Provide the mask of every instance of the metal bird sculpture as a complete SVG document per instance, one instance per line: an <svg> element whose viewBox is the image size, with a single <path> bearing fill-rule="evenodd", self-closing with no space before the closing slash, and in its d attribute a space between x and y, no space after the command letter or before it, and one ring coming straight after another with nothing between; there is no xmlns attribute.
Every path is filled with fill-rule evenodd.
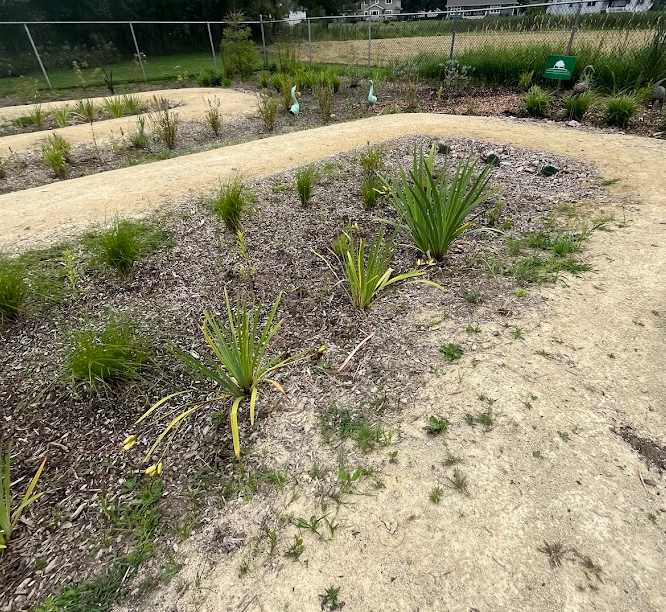
<svg viewBox="0 0 666 612"><path fill-rule="evenodd" d="M652 110L660 111L663 109L666 96L666 88L661 84L666 80L666 76L658 81L653 85L651 101L652 105Z"/></svg>
<svg viewBox="0 0 666 612"><path fill-rule="evenodd" d="M296 85L294 85L291 90L291 98L292 104L288 112L295 117L299 116L298 115L300 110L300 106L297 98L296 89Z"/></svg>
<svg viewBox="0 0 666 612"><path fill-rule="evenodd" d="M374 93L374 84L372 80L369 80L370 86L370 88L367 100L370 107L370 108L374 107L374 105L377 101L377 97Z"/></svg>
<svg viewBox="0 0 666 612"><path fill-rule="evenodd" d="M590 84L590 78L589 71L596 72L593 66L589 65L584 68L583 72L584 80L575 85L572 91L571 97L576 98L584 93L589 90Z"/></svg>

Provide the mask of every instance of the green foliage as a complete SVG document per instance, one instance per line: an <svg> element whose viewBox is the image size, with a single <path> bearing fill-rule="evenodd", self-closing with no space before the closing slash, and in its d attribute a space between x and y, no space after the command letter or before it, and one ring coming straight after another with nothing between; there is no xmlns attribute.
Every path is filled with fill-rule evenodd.
<svg viewBox="0 0 666 612"><path fill-rule="evenodd" d="M12 512L13 502L12 482L10 477L11 465L11 444L7 445L6 452L4 448L4 441L0 438L0 555L6 549L24 510L41 497L42 493L33 494L40 477L47 459L46 455L31 480L21 501Z"/></svg>
<svg viewBox="0 0 666 612"><path fill-rule="evenodd" d="M666 106L662 111L661 115L657 129L660 131L666 131Z"/></svg>
<svg viewBox="0 0 666 612"><path fill-rule="evenodd" d="M436 486L430 491L429 496L429 500L434 504L439 504L441 500L441 496L443 492L443 490L440 486Z"/></svg>
<svg viewBox="0 0 666 612"><path fill-rule="evenodd" d="M42 145L42 155L45 162L57 177L62 177L66 174L69 167L67 162L71 151L71 144L57 133L53 133L48 136L46 140Z"/></svg>
<svg viewBox="0 0 666 612"><path fill-rule="evenodd" d="M91 99L78 99L75 104L76 113L79 117L81 119L92 124L96 120L99 110Z"/></svg>
<svg viewBox="0 0 666 612"><path fill-rule="evenodd" d="M129 132L128 137L131 146L136 149L144 149L148 144L148 138L145 129L145 117L140 115L137 119L137 127Z"/></svg>
<svg viewBox="0 0 666 612"><path fill-rule="evenodd" d="M565 115L570 119L581 121L589 109L593 105L594 99L594 93L587 91L576 97L570 95L565 102Z"/></svg>
<svg viewBox="0 0 666 612"><path fill-rule="evenodd" d="M39 126L37 127L42 127L45 116L41 104L36 104L32 109L29 114L29 116L33 124Z"/></svg>
<svg viewBox="0 0 666 612"><path fill-rule="evenodd" d="M631 119L636 113L638 106L636 99L633 95L624 93L611 98L607 101L606 108L606 119L607 123L624 129L628 126Z"/></svg>
<svg viewBox="0 0 666 612"><path fill-rule="evenodd" d="M125 114L136 115L142 112L143 108L140 98L136 95L131 94L127 94L122 96Z"/></svg>
<svg viewBox="0 0 666 612"><path fill-rule="evenodd" d="M309 165L297 170L296 175L296 183L298 196L302 206L307 207L311 198L313 188L318 178L318 174L315 165Z"/></svg>
<svg viewBox="0 0 666 612"><path fill-rule="evenodd" d="M212 130L215 136L218 137L222 121L222 117L220 113L220 100L215 96L213 100L207 99L206 100L207 109L205 113L205 118Z"/></svg>
<svg viewBox="0 0 666 612"><path fill-rule="evenodd" d="M439 352L450 362L456 361L460 359L463 355L463 351L461 346L453 343L450 343L443 345L439 348Z"/></svg>
<svg viewBox="0 0 666 612"><path fill-rule="evenodd" d="M226 17L227 23L224 29L221 45L221 50L226 77L231 78L238 76L244 80L251 77L256 67L256 52L254 42L252 41L250 27L241 23L245 19L242 13L233 13Z"/></svg>
<svg viewBox="0 0 666 612"><path fill-rule="evenodd" d="M361 186L361 194L363 206L366 210L373 209L383 192L381 180L376 177L372 177L368 178L365 178Z"/></svg>
<svg viewBox="0 0 666 612"><path fill-rule="evenodd" d="M359 162L361 166L363 177L366 179L372 179L377 178L384 169L385 165L385 148L382 144L374 146L368 146L366 150L361 152L359 158Z"/></svg>
<svg viewBox="0 0 666 612"><path fill-rule="evenodd" d="M532 70L521 73L518 82L518 88L524 90L528 90L531 86L533 81L534 75L534 70Z"/></svg>
<svg viewBox="0 0 666 612"><path fill-rule="evenodd" d="M138 336L132 324L112 317L102 329L87 328L75 332L65 355L65 373L73 386L84 385L91 390L139 378L148 358L143 342Z"/></svg>
<svg viewBox="0 0 666 612"><path fill-rule="evenodd" d="M276 99L267 94L261 93L259 96L258 109L259 115L267 132L271 132L274 130L280 110L280 102Z"/></svg>
<svg viewBox="0 0 666 612"><path fill-rule="evenodd" d="M121 220L116 218L111 227L106 230L96 234L90 234L84 238L84 243L93 256L94 262L98 265L118 270L121 274L129 274L137 261L166 242L168 238L166 234L143 222L127 220Z"/></svg>
<svg viewBox="0 0 666 612"><path fill-rule="evenodd" d="M449 421L445 418L441 417L441 418L434 415L430 415L424 429L428 434L434 436L446 433L449 425Z"/></svg>
<svg viewBox="0 0 666 612"><path fill-rule="evenodd" d="M221 85L222 81L219 74L212 69L206 68L197 75L197 84L201 87L210 87L212 86L217 87Z"/></svg>
<svg viewBox="0 0 666 612"><path fill-rule="evenodd" d="M65 127L69 125L70 117L72 113L68 105L58 108L50 108L50 112L55 122L58 127Z"/></svg>
<svg viewBox="0 0 666 612"><path fill-rule="evenodd" d="M23 265L18 260L7 257L0 254L0 326L7 322L15 320L20 314L24 307L28 291L28 285L25 278L25 270Z"/></svg>
<svg viewBox="0 0 666 612"><path fill-rule="evenodd" d="M332 586L324 590L324 594L320 594L319 597L322 609L337 610L341 608L343 604L341 604L338 600L340 589L341 588Z"/></svg>
<svg viewBox="0 0 666 612"><path fill-rule="evenodd" d="M361 410L352 410L341 407L334 403L325 410L320 419L322 434L325 441L330 442L333 433L337 434L341 439L350 439L354 441L361 452L366 453L373 451L378 446L383 446L389 444L392 438L391 432L384 429L380 422L373 424Z"/></svg>
<svg viewBox="0 0 666 612"><path fill-rule="evenodd" d="M410 238L416 247L429 257L441 259L455 240L472 227L472 222L466 220L469 214L478 206L495 194L500 188L486 189L490 179L491 167L487 165L477 177L473 177L477 163L468 158L461 160L453 176L449 178L447 164L442 170L438 178L434 178L434 163L435 147L433 146L428 157L424 156L423 151L414 152L412 169L408 173L400 166L400 179L382 179L390 201L400 218L399 228Z"/></svg>
<svg viewBox="0 0 666 612"><path fill-rule="evenodd" d="M390 267L395 251L394 234L384 241L384 229L382 228L376 237L370 241L366 257L366 241L362 238L358 238L352 233L346 235L346 240L339 245L343 250L341 256L335 255L343 269L345 279L353 304L357 307L365 310L375 303L386 291L392 284L424 275L424 271L414 271L392 276L394 270Z"/></svg>
<svg viewBox="0 0 666 612"><path fill-rule="evenodd" d="M225 183L221 186L217 194L212 201L211 206L217 217L229 230L236 233L242 229L241 217L251 209L254 202L254 196L240 176L236 176Z"/></svg>
<svg viewBox="0 0 666 612"><path fill-rule="evenodd" d="M118 118L122 117L125 113L126 109L125 102L124 98L120 97L115 97L111 98L105 98L102 105L105 111L113 118Z"/></svg>
<svg viewBox="0 0 666 612"><path fill-rule="evenodd" d="M331 87L327 85L323 85L316 88L314 93L318 103L320 112L324 123L328 123L331 118L333 107L333 91Z"/></svg>
<svg viewBox="0 0 666 612"><path fill-rule="evenodd" d="M176 146L179 122L178 116L169 109L168 101L164 99L158 100L155 96L154 98L156 109L150 116L151 124L153 130L168 149L173 150Z"/></svg>
<svg viewBox="0 0 666 612"><path fill-rule="evenodd" d="M524 104L528 113L533 116L544 117L548 115L549 109L552 102L552 94L537 85L533 85L528 91L524 98Z"/></svg>

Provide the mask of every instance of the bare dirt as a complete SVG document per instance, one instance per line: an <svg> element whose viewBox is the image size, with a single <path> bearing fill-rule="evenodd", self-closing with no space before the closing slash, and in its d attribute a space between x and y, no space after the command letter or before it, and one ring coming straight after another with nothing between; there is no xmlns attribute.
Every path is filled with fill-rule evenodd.
<svg viewBox="0 0 666 612"><path fill-rule="evenodd" d="M332 586L340 587L339 599L348 610L629 610L657 612L666 608L666 581L662 572L666 513L664 479L619 434L626 425L640 438L663 448L666 421L663 343L666 328L663 289L666 278L663 232L666 180L663 165L666 143L632 136L590 133L570 128L510 120L438 115L402 115L378 117L254 142L138 168L119 170L2 197L1 236L19 248L103 219L110 214L144 214L164 202L198 190L201 167L212 180L242 170L252 179L371 143L420 132L439 139L462 136L556 153L596 165L603 177L619 180L611 189L614 201L604 208L616 216L613 232L594 232L587 255L596 272L552 287L529 290L535 301L522 308L513 296L480 304L472 311L428 303L416 314L399 306L383 316L404 326L391 345L370 343L358 353L338 388L361 383L381 366L383 350L403 362L402 377L392 382L401 407L390 423L397 431L391 447L362 457L350 451L348 469L370 463L376 470L339 509L322 509L317 491L337 481L336 474L313 476L311 464L336 465L336 449L320 444L315 397L286 404L271 416L255 451L291 476L285 493L241 499L227 506L223 514L210 513L192 538L174 550L177 560L186 564L177 579L146 603L129 605L132 610L320 610L319 595ZM283 557L298 530L280 518L322 516L341 524L333 538L302 532L305 548L299 562ZM446 416L452 424L444 437L429 437L422 428L430 414ZM462 459L459 469L467 478L467 496L451 488L454 467L443 464L452 454ZM437 347L452 341L466 347L462 360L444 364ZM470 427L465 418L491 408L494 425ZM263 531L280 525L278 549L269 555ZM409 334L419 333L418 351L401 340ZM470 342L466 325L480 326L478 341ZM410 365L424 375L413 390ZM522 188L511 196L531 200L530 188ZM441 486L441 502L431 503L429 493ZM397 463L389 463L385 450L398 450ZM573 201L573 209L583 213L590 203ZM338 367L348 352L335 353L333 367ZM367 331L383 328L379 319ZM303 444L312 454L303 460Z"/></svg>
<svg viewBox="0 0 666 612"><path fill-rule="evenodd" d="M154 97L164 98L177 105L177 112L180 120L200 120L208 108L207 101L214 102L215 98L220 102L219 109L222 116L228 118L242 117L256 112L256 95L230 89L196 88L185 88L133 93L148 104ZM92 141L91 125L87 123L52 130L31 132L5 136L0 139L0 154L4 159L12 152L19 152L39 148L50 133L57 132L72 144L87 143ZM116 119L109 119L93 123L94 136L99 141L105 141L111 138L121 138L123 132L126 134L136 127L137 116L127 116ZM0 108L0 121L6 121L14 118L28 115L35 105L24 105ZM48 111L49 107L60 108L66 106L73 110L72 101L58 101L43 106L43 111ZM91 99L100 107L105 97Z"/></svg>

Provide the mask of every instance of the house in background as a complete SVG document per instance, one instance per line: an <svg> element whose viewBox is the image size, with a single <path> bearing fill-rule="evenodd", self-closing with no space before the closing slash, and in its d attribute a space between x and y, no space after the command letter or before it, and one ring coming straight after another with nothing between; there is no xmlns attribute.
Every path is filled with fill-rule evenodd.
<svg viewBox="0 0 666 612"><path fill-rule="evenodd" d="M582 3L581 14L602 13L629 12L634 12L639 13L646 12L651 8L653 4L652 0L595 0ZM578 8L578 3L561 3L550 3L547 9L547 14L571 14L577 12Z"/></svg>
<svg viewBox="0 0 666 612"><path fill-rule="evenodd" d="M286 19L287 23L291 26L294 26L306 20L307 16L306 11L300 7L299 9L294 9L289 11L288 16Z"/></svg>
<svg viewBox="0 0 666 612"><path fill-rule="evenodd" d="M386 18L390 18L401 13L402 9L401 4L402 0L362 0L357 3L357 15L370 16L379 19Z"/></svg>
<svg viewBox="0 0 666 612"><path fill-rule="evenodd" d="M460 11L464 11L461 17L469 19L477 19L492 15L512 15L516 13L516 9L519 5L517 0L448 0L447 5L447 11L451 12Z"/></svg>

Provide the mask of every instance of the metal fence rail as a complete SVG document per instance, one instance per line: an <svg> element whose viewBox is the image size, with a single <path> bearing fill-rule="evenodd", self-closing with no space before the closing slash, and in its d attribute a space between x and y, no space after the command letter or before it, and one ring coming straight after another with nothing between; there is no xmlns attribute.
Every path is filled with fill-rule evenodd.
<svg viewBox="0 0 666 612"><path fill-rule="evenodd" d="M483 77L489 55L500 53L507 66L521 61L528 67L542 61L546 54L576 52L592 61L633 51L666 55L666 13L654 11L631 13L611 12L613 0L584 1L574 0L521 6L514 4L490 8L473 8L425 13L381 15L352 15L275 20L265 19L244 22L256 44L258 64L266 68L279 61L285 48L298 62L375 68L388 67L409 72L411 63L433 62L433 70L447 60L456 59L463 65L470 65L479 77ZM104 74L113 73L114 82L140 83L144 81L187 79L204 72L223 70L225 63L219 47L227 22L71 21L67 22L0 22L0 94L16 91L30 83L35 87L58 88L104 84Z"/></svg>

